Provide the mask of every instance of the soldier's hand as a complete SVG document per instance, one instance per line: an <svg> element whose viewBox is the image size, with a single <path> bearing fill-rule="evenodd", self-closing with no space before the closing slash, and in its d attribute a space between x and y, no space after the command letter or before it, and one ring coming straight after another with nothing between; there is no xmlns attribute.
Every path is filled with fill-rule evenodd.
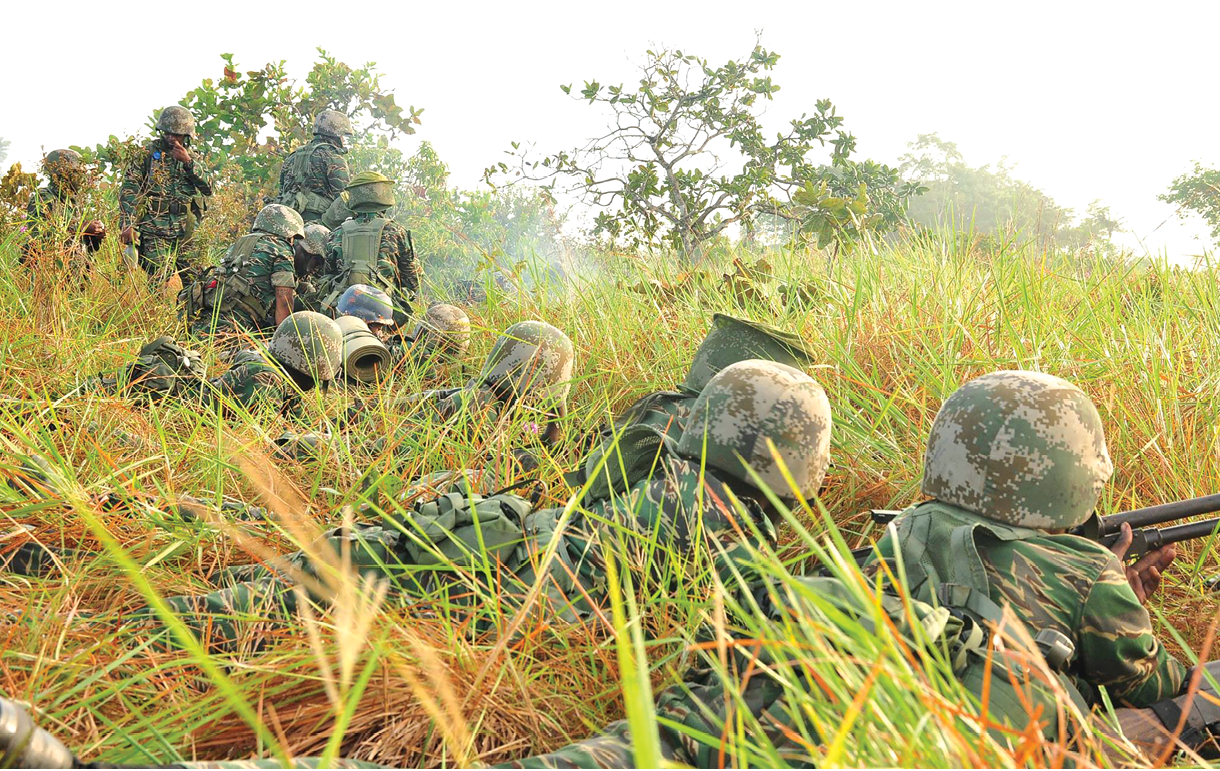
<svg viewBox="0 0 1220 771"><path fill-rule="evenodd" d="M1177 556L1176 549L1172 544L1147 553L1132 565L1124 566L1126 577L1138 599L1143 603L1153 596L1159 587L1163 571ZM1110 548L1122 564L1125 560L1126 554L1133 540L1133 530L1127 522L1122 524L1118 538Z"/></svg>
<svg viewBox="0 0 1220 771"><path fill-rule="evenodd" d="M178 141L176 137L171 137L170 144L170 153L175 159L184 164L189 164L192 160L191 156L188 150Z"/></svg>
<svg viewBox="0 0 1220 771"><path fill-rule="evenodd" d="M120 232L120 242L125 245L131 244L134 239L134 232L132 226L129 225L122 228Z"/></svg>
<svg viewBox="0 0 1220 771"><path fill-rule="evenodd" d="M100 236L104 236L106 231L104 223L99 220L92 220L87 225L84 231L84 235Z"/></svg>

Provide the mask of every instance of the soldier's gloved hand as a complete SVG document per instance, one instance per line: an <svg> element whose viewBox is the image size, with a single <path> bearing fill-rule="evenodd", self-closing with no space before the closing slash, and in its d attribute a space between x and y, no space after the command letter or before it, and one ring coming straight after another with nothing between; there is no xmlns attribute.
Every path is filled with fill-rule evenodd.
<svg viewBox="0 0 1220 771"><path fill-rule="evenodd" d="M125 245L131 244L134 239L134 232L131 225L128 225L121 228L120 235L120 242Z"/></svg>
<svg viewBox="0 0 1220 771"><path fill-rule="evenodd" d="M31 769L35 768L66 769L79 767L80 763L69 749L45 730L36 726L26 710L8 699L0 698L0 767Z"/></svg>
<svg viewBox="0 0 1220 771"><path fill-rule="evenodd" d="M1128 581L1140 602L1144 603L1153 596L1159 587L1163 571L1177 556L1176 548L1172 544L1150 552L1131 565L1123 566ZM1118 539L1109 547L1122 564L1134 537L1131 525L1123 522Z"/></svg>

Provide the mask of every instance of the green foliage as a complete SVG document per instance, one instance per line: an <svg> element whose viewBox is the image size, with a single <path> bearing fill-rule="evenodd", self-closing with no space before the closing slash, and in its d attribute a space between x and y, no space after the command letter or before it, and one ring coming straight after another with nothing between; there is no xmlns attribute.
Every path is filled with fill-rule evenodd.
<svg viewBox="0 0 1220 771"><path fill-rule="evenodd" d="M790 121L785 130L770 137L762 124L763 107L780 89L770 75L780 56L757 45L749 55L713 68L705 59L673 49L647 50L636 89L589 81L573 95L571 86L561 86L563 92L606 111L611 130L581 146L533 160L521 143L512 143L512 164L501 162L485 170L486 181L542 183L549 195L570 195L599 210L593 221L593 236L632 248L670 248L685 256L701 256L734 225L749 232L760 213L799 222L799 231L815 239L847 244L869 230L889 230L901 220L903 202L919 188L902 180L896 170L877 163L852 160L857 140L841 128L843 121L829 100L818 100L814 112ZM794 202L798 190L825 190L823 204ZM833 204L837 198L863 201L865 216ZM828 163L813 159L814 152L829 147Z"/></svg>
<svg viewBox="0 0 1220 771"><path fill-rule="evenodd" d="M276 183L278 171L285 156L312 136L313 115L325 109L336 109L350 116L359 133L413 134L423 110L410 107L405 110L396 103L393 92L384 88L372 62L355 69L319 49L319 58L301 86L287 76L284 61L268 63L258 70L240 72L232 54L222 54L223 67L220 79L206 78L179 101L196 116L197 143L211 163L219 167L232 163L241 169L240 177L253 188L268 191ZM121 141L112 136L106 144L94 147L90 154L122 169ZM149 130L154 128L159 110L149 117Z"/></svg>
<svg viewBox="0 0 1220 771"><path fill-rule="evenodd" d="M0 180L0 231L7 231L27 217L27 205L32 194L38 187L37 174L24 172L20 163L14 163Z"/></svg>
<svg viewBox="0 0 1220 771"><path fill-rule="evenodd" d="M1220 242L1220 170L1203 167L1199 162L1195 162L1192 171L1182 174L1174 180L1168 192L1158 196L1158 200L1173 204L1177 207L1178 215L1183 218L1193 215L1201 216L1211 229L1210 234L1213 241Z"/></svg>
<svg viewBox="0 0 1220 771"><path fill-rule="evenodd" d="M909 202L907 213L912 223L929 228L961 231L983 238L1029 243L1042 250L1094 248L1112 254L1116 250L1110 240L1114 233L1122 231L1122 223L1098 200L1090 204L1083 220L1078 223L1072 209L1060 206L1045 192L1013 176L1014 166L1002 158L997 164L974 167L967 164L954 142L944 140L934 133L918 135L915 141L908 144L908 153L901 158L900 168L905 178L925 188L925 192Z"/></svg>

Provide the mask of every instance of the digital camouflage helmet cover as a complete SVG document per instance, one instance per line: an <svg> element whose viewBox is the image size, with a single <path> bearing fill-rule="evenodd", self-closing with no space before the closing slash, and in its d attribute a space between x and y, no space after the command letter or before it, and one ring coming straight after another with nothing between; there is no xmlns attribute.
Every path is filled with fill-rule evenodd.
<svg viewBox="0 0 1220 771"><path fill-rule="evenodd" d="M781 498L795 499L794 489L782 473L785 466L799 495L807 497L817 493L829 464L832 423L829 403L822 387L807 374L785 364L754 359L731 364L710 378L691 410L687 428L676 448L680 454L694 458L703 457L707 465L758 489L760 482Z"/></svg>
<svg viewBox="0 0 1220 771"><path fill-rule="evenodd" d="M277 328L268 345L268 350L281 364L309 377L317 384L334 380L342 362L343 334L335 321L319 313L308 311L298 311L288 316Z"/></svg>
<svg viewBox="0 0 1220 771"><path fill-rule="evenodd" d="M1029 371L998 371L974 379L961 386L944 402L931 428L926 454L922 490L926 495L1005 524L1042 529L1072 528L1087 520L1113 470L1099 414L1089 397L1075 385L1055 376Z"/></svg>

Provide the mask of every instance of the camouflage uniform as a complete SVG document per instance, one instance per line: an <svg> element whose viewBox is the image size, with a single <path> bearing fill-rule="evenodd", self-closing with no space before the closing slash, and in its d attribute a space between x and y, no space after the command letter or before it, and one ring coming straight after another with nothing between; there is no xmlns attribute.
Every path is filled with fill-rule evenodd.
<svg viewBox="0 0 1220 771"><path fill-rule="evenodd" d="M127 168L119 193L120 227L134 227L139 236L139 264L149 275L163 270L178 271L193 221L201 217L213 190L213 176L196 149L191 149L192 161L185 165L172 157L169 142L162 136L149 141L134 157ZM190 126L193 135L193 119Z"/></svg>
<svg viewBox="0 0 1220 771"><path fill-rule="evenodd" d="M386 216L386 212L394 206L393 180L374 172L362 172L351 179L346 192L353 216L334 229L327 247L325 274L318 287L319 300L312 304L325 312L331 312L346 289L357 284L374 285L386 291L394 302L396 323L404 324L410 315L410 305L418 292L420 268L410 244L408 232L399 224Z"/></svg>
<svg viewBox="0 0 1220 771"><path fill-rule="evenodd" d="M602 605L606 591L606 556L622 554L632 570L663 577L675 562L708 564L725 579L735 583L738 572L750 576L752 554L776 543L773 516L744 462L780 497L793 497L762 437L771 439L803 494L817 491L829 459L830 411L824 393L808 376L784 365L754 360L738 363L720 373L693 408L691 418L707 431L687 434L682 442L633 440L623 445L620 454L587 459L589 485L564 530L543 582L544 612L565 620L580 619ZM491 563L498 601L513 607L537 581L541 556L559 531L565 508L530 511L529 503L512 494L477 496L459 490L411 510L386 513L383 522L327 532L323 553L349 553L355 571L390 580L393 591L416 598L459 587L452 602L479 603L479 592L470 589L486 578L485 565ZM299 551L270 569L256 565L229 573L241 583L204 596L172 598L168 603L199 627L209 624L222 641L237 639L233 616L261 610L276 618L295 613L298 596L278 571L319 578L319 570Z"/></svg>
<svg viewBox="0 0 1220 771"><path fill-rule="evenodd" d="M345 188L349 180L348 164L335 140L324 136L316 136L310 143L296 150L285 159L279 178L280 193L276 200L297 210L306 222L320 222L329 205Z"/></svg>
<svg viewBox="0 0 1220 771"><path fill-rule="evenodd" d="M907 509L877 546L882 557L890 558L901 548L913 597L925 601L964 602L986 622L992 609L1006 604L1034 635L1046 628L1065 634L1076 650L1066 671L1086 701L1095 703L1097 686L1106 686L1112 697L1139 707L1176 695L1186 670L1155 638L1149 616L1128 583L1122 566L1111 551L1082 537L1046 531L1071 529L1087 520L1112 469L1099 416L1086 395L1066 381L1036 372L996 372L966 383L945 402L930 432L922 490L935 500Z"/></svg>
<svg viewBox="0 0 1220 771"><path fill-rule="evenodd" d="M304 235L304 223L295 211L279 204L271 204L263 209L256 218L253 231L239 239L231 246L217 267L182 294L188 294L186 316L194 319L193 331L197 336L242 330L269 333L276 328L276 288L296 288L294 239Z"/></svg>
<svg viewBox="0 0 1220 771"><path fill-rule="evenodd" d="M327 246L326 263L324 269L325 275L330 278L328 289L338 297L345 289L354 284L369 284L378 286L388 292L398 305L413 301L418 291L420 271L418 264L408 245L406 229L380 212L362 212L340 225L332 234ZM343 245L345 229L351 230L355 224L369 224L378 220L385 220L377 251L376 269L373 273L356 277L351 276L354 266L345 254Z"/></svg>

